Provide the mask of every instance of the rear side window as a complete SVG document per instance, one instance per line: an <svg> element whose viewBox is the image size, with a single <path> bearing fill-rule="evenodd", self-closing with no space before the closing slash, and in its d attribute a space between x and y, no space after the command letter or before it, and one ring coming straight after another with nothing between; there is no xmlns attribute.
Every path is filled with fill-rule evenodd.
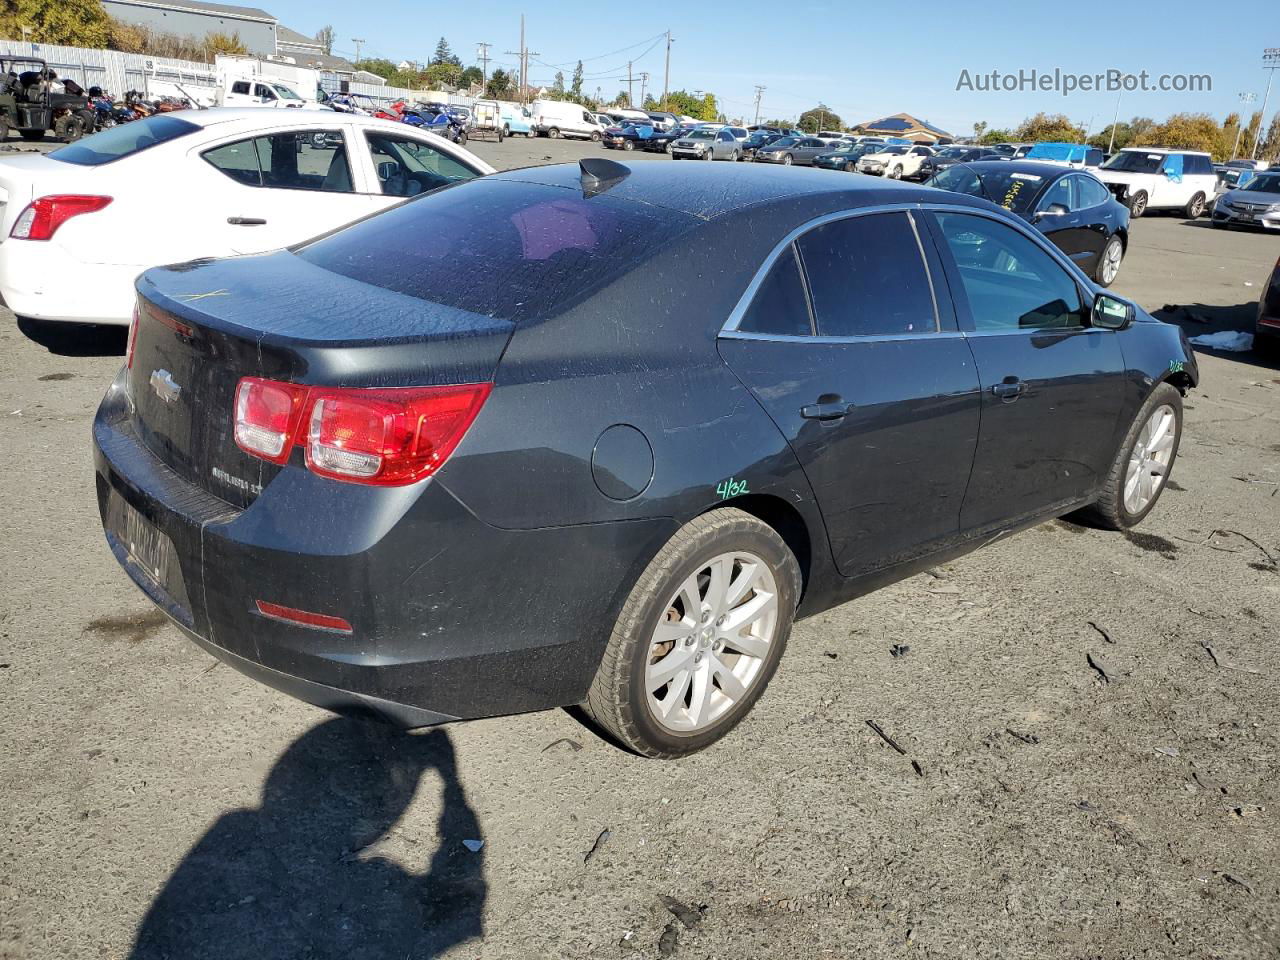
<svg viewBox="0 0 1280 960"><path fill-rule="evenodd" d="M776 261L758 290L737 329L744 332L776 335L809 336L813 333L806 295L799 267L793 246L789 245Z"/></svg>
<svg viewBox="0 0 1280 960"><path fill-rule="evenodd" d="M232 93L240 95L250 95L250 85L248 81L235 81L232 86Z"/></svg>
<svg viewBox="0 0 1280 960"><path fill-rule="evenodd" d="M343 135L336 131L301 131L254 138L224 145L204 152L203 158L233 180L248 186L346 193L354 192Z"/></svg>
<svg viewBox="0 0 1280 960"><path fill-rule="evenodd" d="M93 166L111 162L197 131L200 127L170 114L159 114L147 118L111 128L50 152L48 156L57 160L78 165Z"/></svg>
<svg viewBox="0 0 1280 960"><path fill-rule="evenodd" d="M1105 204L1111 197L1109 191L1098 181L1090 177L1077 177L1077 186L1082 208L1089 208Z"/></svg>
<svg viewBox="0 0 1280 960"><path fill-rule="evenodd" d="M511 321L558 315L592 296L597 290L640 268L653 254L699 221L666 209L612 199L605 194L584 198L580 192L539 184L479 178L418 197L295 250L299 258L335 273L418 299Z"/></svg>
<svg viewBox="0 0 1280 960"><path fill-rule="evenodd" d="M812 229L797 242L808 282L819 336L847 337L936 333L938 325L929 279L915 230L905 213L886 213L840 220Z"/></svg>

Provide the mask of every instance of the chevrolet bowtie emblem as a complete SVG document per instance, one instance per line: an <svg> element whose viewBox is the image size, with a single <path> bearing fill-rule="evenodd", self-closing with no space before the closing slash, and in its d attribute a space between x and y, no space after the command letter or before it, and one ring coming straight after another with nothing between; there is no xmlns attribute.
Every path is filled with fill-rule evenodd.
<svg viewBox="0 0 1280 960"><path fill-rule="evenodd" d="M152 371L149 381L151 387L157 396L167 403L176 402L178 398L182 388L174 379L169 371L162 369Z"/></svg>

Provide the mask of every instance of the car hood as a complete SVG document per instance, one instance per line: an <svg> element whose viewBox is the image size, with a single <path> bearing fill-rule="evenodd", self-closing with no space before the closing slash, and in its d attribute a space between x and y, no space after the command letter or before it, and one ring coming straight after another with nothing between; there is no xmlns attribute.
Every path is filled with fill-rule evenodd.
<svg viewBox="0 0 1280 960"><path fill-rule="evenodd" d="M1280 192L1253 191L1242 189L1233 189L1224 193L1223 198L1232 202L1262 205L1280 204Z"/></svg>
<svg viewBox="0 0 1280 960"><path fill-rule="evenodd" d="M1100 180L1105 183L1126 184L1144 183L1157 174L1126 171L1107 170L1100 168L1094 171Z"/></svg>

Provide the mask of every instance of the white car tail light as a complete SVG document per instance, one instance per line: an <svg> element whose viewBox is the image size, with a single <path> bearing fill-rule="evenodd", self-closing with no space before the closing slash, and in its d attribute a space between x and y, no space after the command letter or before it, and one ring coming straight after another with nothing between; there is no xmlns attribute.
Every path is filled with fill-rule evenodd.
<svg viewBox="0 0 1280 960"><path fill-rule="evenodd" d="M51 239L60 226L72 217L99 211L111 203L113 198L105 196L77 195L52 195L36 199L25 208L15 222L10 234L11 238L44 241Z"/></svg>

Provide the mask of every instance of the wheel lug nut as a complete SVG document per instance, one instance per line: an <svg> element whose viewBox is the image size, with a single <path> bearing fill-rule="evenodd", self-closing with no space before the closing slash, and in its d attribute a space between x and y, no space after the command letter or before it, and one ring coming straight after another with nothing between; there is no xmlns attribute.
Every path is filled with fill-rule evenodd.
<svg viewBox="0 0 1280 960"><path fill-rule="evenodd" d="M701 662L702 658L702 654L699 653L695 655L694 659L694 663L697 664Z"/></svg>
<svg viewBox="0 0 1280 960"><path fill-rule="evenodd" d="M721 628L725 627L728 621L727 615L722 615L717 621L717 626Z"/></svg>

